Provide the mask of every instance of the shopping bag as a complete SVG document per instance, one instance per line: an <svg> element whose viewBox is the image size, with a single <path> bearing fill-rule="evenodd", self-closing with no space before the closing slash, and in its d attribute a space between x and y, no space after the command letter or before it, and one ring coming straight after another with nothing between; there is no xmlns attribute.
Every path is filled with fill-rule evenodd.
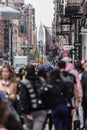
<svg viewBox="0 0 87 130"><path fill-rule="evenodd" d="M80 130L80 120L78 111L77 109L73 117L73 130Z"/></svg>

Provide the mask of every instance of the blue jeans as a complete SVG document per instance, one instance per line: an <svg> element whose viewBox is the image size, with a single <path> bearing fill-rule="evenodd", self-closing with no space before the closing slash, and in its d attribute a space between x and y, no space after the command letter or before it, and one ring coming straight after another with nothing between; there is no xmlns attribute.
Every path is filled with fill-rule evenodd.
<svg viewBox="0 0 87 130"><path fill-rule="evenodd" d="M55 128L55 130L67 130L68 120L68 115L69 113L68 108L66 104L62 105L58 105L55 110L52 111L52 118Z"/></svg>
<svg viewBox="0 0 87 130"><path fill-rule="evenodd" d="M12 113L17 121L20 122L20 118L18 114L15 109L11 103L9 103L8 106L9 109Z"/></svg>

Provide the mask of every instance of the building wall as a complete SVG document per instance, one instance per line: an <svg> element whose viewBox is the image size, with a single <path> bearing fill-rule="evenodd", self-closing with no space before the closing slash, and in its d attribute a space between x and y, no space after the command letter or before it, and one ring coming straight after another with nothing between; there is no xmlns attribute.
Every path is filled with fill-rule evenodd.
<svg viewBox="0 0 87 130"><path fill-rule="evenodd" d="M3 52L4 50L4 25L3 21L0 21L0 52Z"/></svg>
<svg viewBox="0 0 87 130"><path fill-rule="evenodd" d="M26 4L28 5L24 4L24 5L19 4L15 4L16 8L21 9L22 13L21 18L18 20L17 21L16 25L17 23L17 54L19 55L23 55L24 53L24 51L22 50L21 49L22 46L26 46L28 43L30 46L34 46L36 43L36 41L37 37L36 39L37 35L36 31L35 16L35 10L31 4ZM26 54L27 54L27 50L25 53Z"/></svg>

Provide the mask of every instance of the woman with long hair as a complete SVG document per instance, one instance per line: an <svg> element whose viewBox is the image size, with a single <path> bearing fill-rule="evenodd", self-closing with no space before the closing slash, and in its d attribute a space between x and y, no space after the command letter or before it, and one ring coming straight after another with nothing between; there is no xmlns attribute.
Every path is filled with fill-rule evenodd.
<svg viewBox="0 0 87 130"><path fill-rule="evenodd" d="M6 64L2 67L0 75L0 90L4 92L5 94L5 95L9 101L8 105L10 110L11 110L17 120L19 121L19 117L16 112L13 106L13 103L16 99L17 85L15 74L11 66L7 64Z"/></svg>

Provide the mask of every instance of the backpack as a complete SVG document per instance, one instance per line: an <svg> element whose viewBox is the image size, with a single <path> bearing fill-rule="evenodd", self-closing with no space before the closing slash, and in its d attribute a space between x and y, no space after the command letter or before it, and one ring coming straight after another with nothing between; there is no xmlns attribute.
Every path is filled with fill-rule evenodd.
<svg viewBox="0 0 87 130"><path fill-rule="evenodd" d="M54 86L46 83L45 81L41 88L40 93L40 95L42 102L44 105L46 109L54 109L60 104L64 103L65 101L65 97L64 97L62 92L60 92L62 91L58 89L59 87L55 85Z"/></svg>
<svg viewBox="0 0 87 130"><path fill-rule="evenodd" d="M74 95L74 85L73 76L70 74L62 77L62 81L65 82L66 89L65 92L66 90L65 95L67 96L65 96L67 100L67 102L71 104L71 101Z"/></svg>

